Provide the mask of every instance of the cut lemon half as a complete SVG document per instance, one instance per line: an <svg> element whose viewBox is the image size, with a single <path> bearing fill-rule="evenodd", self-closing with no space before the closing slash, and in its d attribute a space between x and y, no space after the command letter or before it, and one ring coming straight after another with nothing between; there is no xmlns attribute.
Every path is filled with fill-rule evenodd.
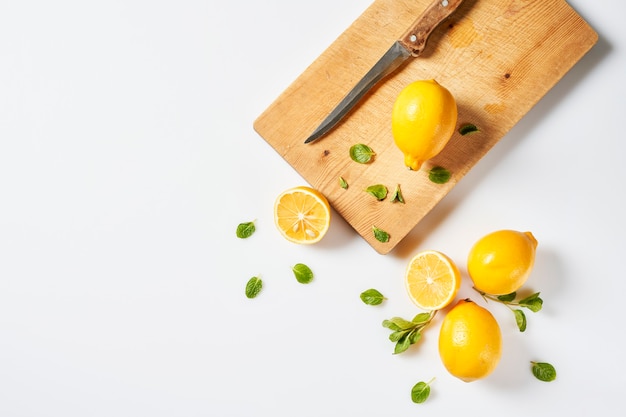
<svg viewBox="0 0 626 417"><path fill-rule="evenodd" d="M286 239L292 242L300 244L311 244L319 242L324 236L329 228L331 215L330 206L325 196L318 191L312 188L304 186L300 186L286 190L277 197L274 206L274 218L277 228Z"/></svg>
<svg viewBox="0 0 626 417"><path fill-rule="evenodd" d="M419 253L413 257L408 266L406 271L405 280L406 288L411 299L417 306L425 310L438 310L444 308L452 302L456 295L460 287L461 278L459 270L453 261L444 254L437 251L428 250Z"/></svg>

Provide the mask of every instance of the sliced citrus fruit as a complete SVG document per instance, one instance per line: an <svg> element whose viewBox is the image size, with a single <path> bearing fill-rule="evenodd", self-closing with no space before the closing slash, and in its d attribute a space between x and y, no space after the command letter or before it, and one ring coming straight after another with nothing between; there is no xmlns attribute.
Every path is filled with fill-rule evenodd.
<svg viewBox="0 0 626 417"><path fill-rule="evenodd" d="M425 310L438 310L443 308L450 304L455 297L460 287L461 278L459 270L453 261L447 256L440 252L432 250L427 250L419 253L412 258L406 270L405 279L406 288L411 299L417 306Z"/></svg>
<svg viewBox="0 0 626 417"><path fill-rule="evenodd" d="M331 215L330 206L325 196L318 191L312 188L304 186L289 189L283 192L277 197L274 207L274 218L277 228L286 239L292 242L300 244L312 244L320 241L329 229Z"/></svg>

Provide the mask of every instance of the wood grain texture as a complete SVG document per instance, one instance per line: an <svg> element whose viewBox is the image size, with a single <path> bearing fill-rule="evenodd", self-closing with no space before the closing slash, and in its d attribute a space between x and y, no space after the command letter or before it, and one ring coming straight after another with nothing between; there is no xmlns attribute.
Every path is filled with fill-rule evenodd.
<svg viewBox="0 0 626 417"><path fill-rule="evenodd" d="M427 6L430 0L377 0L312 63L254 122L254 128L306 181L326 195L333 208L380 254L389 253L457 183L567 72L597 41L597 33L563 0L466 0L455 13L430 36L426 50L376 87L327 137L306 146L303 142L322 120ZM390 124L391 107L400 90L413 81L433 78L450 90L457 100L459 112L458 125L470 122L479 127L481 132L464 136L456 132L441 154L424 164L420 171L409 171L404 167L403 156L393 142ZM363 190L371 184L385 184L391 192L400 183L406 204L376 200ZM349 158L349 148L356 143L368 144L376 153L375 161L366 165L356 163ZM452 173L452 179L442 186L428 180L428 171L434 166L442 166ZM377 242L372 232L373 225L386 231L392 236L388 243ZM348 182L349 189L342 189L337 181L340 176Z"/></svg>

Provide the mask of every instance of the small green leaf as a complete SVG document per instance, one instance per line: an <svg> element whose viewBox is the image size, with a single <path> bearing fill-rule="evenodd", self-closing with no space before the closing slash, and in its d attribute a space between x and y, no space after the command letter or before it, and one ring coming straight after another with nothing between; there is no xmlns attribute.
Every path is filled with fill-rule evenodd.
<svg viewBox="0 0 626 417"><path fill-rule="evenodd" d="M423 382L419 382L415 384L411 391L411 398L414 403L422 403L426 401L429 397L431 388L429 383Z"/></svg>
<svg viewBox="0 0 626 417"><path fill-rule="evenodd" d="M429 178L433 183L440 184L444 184L449 181L451 177L451 173L447 169L437 166L432 168L429 172Z"/></svg>
<svg viewBox="0 0 626 417"><path fill-rule="evenodd" d="M410 332L410 330L400 330L392 332L389 336L389 340L394 343L398 342L401 338Z"/></svg>
<svg viewBox="0 0 626 417"><path fill-rule="evenodd" d="M377 240L382 243L386 243L390 240L390 235L385 231L375 226L372 227L373 233L374 235Z"/></svg>
<svg viewBox="0 0 626 417"><path fill-rule="evenodd" d="M395 325L396 325L399 330L406 330L410 329L414 327L414 323L408 321L402 318L398 317L394 317L391 319L387 321L389 321Z"/></svg>
<svg viewBox="0 0 626 417"><path fill-rule="evenodd" d="M421 330L417 329L413 329L409 334L409 338L410 344L414 344L418 342L421 338L422 337Z"/></svg>
<svg viewBox="0 0 626 417"><path fill-rule="evenodd" d="M531 304L535 302L536 300L540 299L540 292L539 292L531 294L531 295L524 298L519 301L520 304Z"/></svg>
<svg viewBox="0 0 626 417"><path fill-rule="evenodd" d="M478 127L471 123L466 123L462 125L461 125L458 131L462 135L467 135L467 134L479 132L479 131Z"/></svg>
<svg viewBox="0 0 626 417"><path fill-rule="evenodd" d="M236 232L236 236L239 238L244 239L249 237L254 233L256 229L255 226L254 221L250 222L248 222L240 223L237 227Z"/></svg>
<svg viewBox="0 0 626 417"><path fill-rule="evenodd" d="M394 194L393 192L391 202L394 203L396 202L405 203L400 187L400 185L398 184L395 189Z"/></svg>
<svg viewBox="0 0 626 417"><path fill-rule="evenodd" d="M531 369L534 376L541 381L548 382L552 381L556 379L556 372L555 368L551 364L543 362L537 362L531 361Z"/></svg>
<svg viewBox="0 0 626 417"><path fill-rule="evenodd" d="M368 146L364 144L356 144L350 147L349 153L352 160L358 163L365 164L369 163L375 155L375 152Z"/></svg>
<svg viewBox="0 0 626 417"><path fill-rule="evenodd" d="M313 278L313 273L311 269L307 265L300 263L297 264L292 267L295 277L298 282L303 284L307 284L311 282Z"/></svg>
<svg viewBox="0 0 626 417"><path fill-rule="evenodd" d="M513 312L515 316L516 322L517 325L520 332L524 332L526 330L527 322L526 317L523 311L518 309L514 309Z"/></svg>
<svg viewBox="0 0 626 417"><path fill-rule="evenodd" d="M543 305L543 300L539 297L540 293L539 292L534 294L519 301L519 306L527 308L533 312L537 312L541 310Z"/></svg>
<svg viewBox="0 0 626 417"><path fill-rule="evenodd" d="M417 324L427 323L427 322L431 320L433 314L429 313L419 313L413 318L412 323Z"/></svg>
<svg viewBox="0 0 626 417"><path fill-rule="evenodd" d="M347 182L344 178L340 176L339 179L339 183L340 187L344 189L348 189L349 186Z"/></svg>
<svg viewBox="0 0 626 417"><path fill-rule="evenodd" d="M396 332L402 331L402 328L395 323L391 320L389 320L385 319L382 323L382 326L386 328L388 328L393 331Z"/></svg>
<svg viewBox="0 0 626 417"><path fill-rule="evenodd" d="M497 296L498 300L499 300L506 303L506 302L510 302L516 299L516 292L512 292L512 293L504 295L501 295Z"/></svg>
<svg viewBox="0 0 626 417"><path fill-rule="evenodd" d="M245 290L246 297L251 299L256 297L258 295L262 288L262 280L258 277L253 277L247 282Z"/></svg>
<svg viewBox="0 0 626 417"><path fill-rule="evenodd" d="M366 304L371 305L380 305L385 299L385 298L378 290L374 289L368 289L360 294L360 297L362 301Z"/></svg>
<svg viewBox="0 0 626 417"><path fill-rule="evenodd" d="M387 197L388 191L387 187L381 184L375 184L377 185L372 185L368 187L367 187L365 191L373 196L378 200L381 201L385 199Z"/></svg>
<svg viewBox="0 0 626 417"><path fill-rule="evenodd" d="M411 343L410 332L408 332L402 336L397 342L394 349L394 354L399 354L404 352L410 347Z"/></svg>

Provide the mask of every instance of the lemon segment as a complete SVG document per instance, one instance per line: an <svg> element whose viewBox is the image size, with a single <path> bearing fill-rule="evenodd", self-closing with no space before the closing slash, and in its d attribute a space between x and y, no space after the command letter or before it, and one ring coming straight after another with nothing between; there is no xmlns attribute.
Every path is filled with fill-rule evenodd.
<svg viewBox="0 0 626 417"><path fill-rule="evenodd" d="M276 225L282 236L293 243L302 244L311 244L319 242L325 235L329 229L331 216L330 206L325 196L318 191L310 187L302 186L289 189L283 192L276 198L274 206L274 220Z"/></svg>
<svg viewBox="0 0 626 417"><path fill-rule="evenodd" d="M452 136L456 126L458 113L456 101L451 92L442 86L436 80L418 80L405 87L399 94L394 103L392 111L392 132L396 146L404 153L404 163L410 170L418 170L424 162L432 158L441 152Z"/></svg>

